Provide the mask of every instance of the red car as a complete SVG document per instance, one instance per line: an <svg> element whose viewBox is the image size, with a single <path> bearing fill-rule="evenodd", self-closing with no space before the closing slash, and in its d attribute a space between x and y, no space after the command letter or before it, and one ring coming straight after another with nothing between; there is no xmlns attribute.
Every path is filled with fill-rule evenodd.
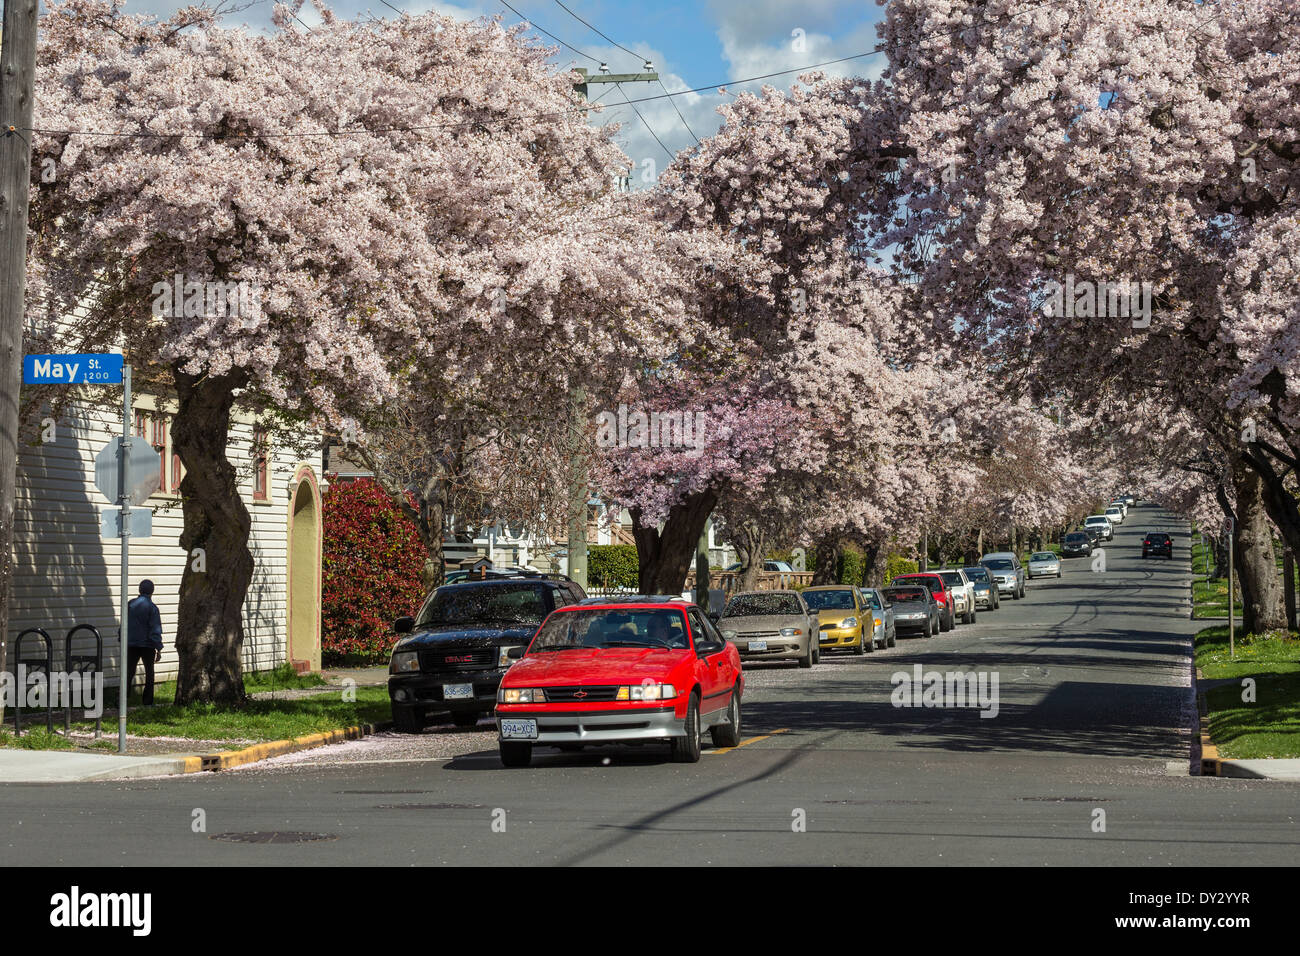
<svg viewBox="0 0 1300 956"><path fill-rule="evenodd" d="M918 572L896 576L891 582L891 586L922 584L929 588L941 610L940 619L940 631L951 631L956 625L954 596L950 588L940 575L927 572Z"/></svg>
<svg viewBox="0 0 1300 956"><path fill-rule="evenodd" d="M591 599L553 611L540 626L526 650L512 649L510 656L519 658L501 680L495 711L501 760L506 767L528 766L535 746L554 746L574 751L589 744L667 740L674 762L697 762L701 756L700 736L708 728L715 747L740 744L740 707L744 683L739 654L695 604L679 599L637 596L624 599Z"/></svg>

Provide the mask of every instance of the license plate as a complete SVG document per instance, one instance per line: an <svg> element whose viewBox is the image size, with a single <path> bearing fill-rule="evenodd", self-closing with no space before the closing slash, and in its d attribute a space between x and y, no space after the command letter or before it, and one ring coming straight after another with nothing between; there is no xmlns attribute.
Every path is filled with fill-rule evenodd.
<svg viewBox="0 0 1300 956"><path fill-rule="evenodd" d="M768 642L765 640L751 640L748 645L748 650L753 651L764 651L768 650Z"/></svg>
<svg viewBox="0 0 1300 956"><path fill-rule="evenodd" d="M537 739L537 723L535 719L501 719L501 738L506 739Z"/></svg>
<svg viewBox="0 0 1300 956"><path fill-rule="evenodd" d="M454 699L474 698L474 691L472 682L463 684L455 684L443 685L443 697L445 700Z"/></svg>

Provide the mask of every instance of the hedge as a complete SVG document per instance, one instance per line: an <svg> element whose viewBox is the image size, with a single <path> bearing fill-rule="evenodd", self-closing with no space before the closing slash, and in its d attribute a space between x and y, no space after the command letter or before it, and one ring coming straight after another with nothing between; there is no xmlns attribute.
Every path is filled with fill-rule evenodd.
<svg viewBox="0 0 1300 956"><path fill-rule="evenodd" d="M323 496L322 609L322 663L331 665L386 662L395 639L391 623L400 616L415 614L424 595L421 580L426 551L412 522L400 511L372 478L332 484Z"/></svg>
<svg viewBox="0 0 1300 956"><path fill-rule="evenodd" d="M636 588L639 583L639 565L636 546L627 544L615 545L588 545L588 581L591 587L627 587Z"/></svg>
<svg viewBox="0 0 1300 956"><path fill-rule="evenodd" d="M884 580L886 585L897 575L915 573L919 570L918 561L891 553L886 562Z"/></svg>

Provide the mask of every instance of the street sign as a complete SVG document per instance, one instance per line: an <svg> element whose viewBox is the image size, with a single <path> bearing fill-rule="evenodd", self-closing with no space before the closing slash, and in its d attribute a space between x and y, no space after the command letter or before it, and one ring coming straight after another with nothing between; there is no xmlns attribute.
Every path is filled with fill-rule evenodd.
<svg viewBox="0 0 1300 956"><path fill-rule="evenodd" d="M108 443L97 455L95 461L95 480L97 488L111 503L118 503L121 494L118 449L119 442L128 443L126 488L130 503L136 505L143 505L159 486L160 458L156 450L141 436L131 436Z"/></svg>
<svg viewBox="0 0 1300 956"><path fill-rule="evenodd" d="M143 538L152 537L152 508L130 508L129 513L127 534L123 536L121 526L123 513L120 508L112 508L101 511L101 537L106 540L117 539L122 537Z"/></svg>
<svg viewBox="0 0 1300 956"><path fill-rule="evenodd" d="M101 353L67 355L47 354L31 354L24 357L23 381L27 384L119 384L123 382L124 359L122 355Z"/></svg>

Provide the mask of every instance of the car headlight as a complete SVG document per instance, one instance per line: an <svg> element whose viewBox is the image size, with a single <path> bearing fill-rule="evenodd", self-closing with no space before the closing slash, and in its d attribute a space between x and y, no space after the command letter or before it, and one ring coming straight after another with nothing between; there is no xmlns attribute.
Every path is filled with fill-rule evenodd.
<svg viewBox="0 0 1300 956"><path fill-rule="evenodd" d="M858 626L858 619L853 616L841 620L840 628L853 628Z"/></svg>
<svg viewBox="0 0 1300 956"><path fill-rule="evenodd" d="M399 652L393 654L390 663L390 674L416 672L420 671L418 652Z"/></svg>
<svg viewBox="0 0 1300 956"><path fill-rule="evenodd" d="M507 655L514 648L511 646L501 646L499 650L498 667L503 668L509 668L513 662Z"/></svg>
<svg viewBox="0 0 1300 956"><path fill-rule="evenodd" d="M780 636L785 637L792 637L800 635L803 633L802 628L786 627L780 630Z"/></svg>
<svg viewBox="0 0 1300 956"><path fill-rule="evenodd" d="M722 630L721 633L724 639L728 641L734 641L738 635L738 632L734 630Z"/></svg>
<svg viewBox="0 0 1300 956"><path fill-rule="evenodd" d="M508 704L539 703L546 701L545 690L538 688L499 688L497 698L499 702Z"/></svg>
<svg viewBox="0 0 1300 956"><path fill-rule="evenodd" d="M669 700L675 698L677 694L675 687L670 684L648 684L622 686L617 690L616 701L640 701Z"/></svg>

